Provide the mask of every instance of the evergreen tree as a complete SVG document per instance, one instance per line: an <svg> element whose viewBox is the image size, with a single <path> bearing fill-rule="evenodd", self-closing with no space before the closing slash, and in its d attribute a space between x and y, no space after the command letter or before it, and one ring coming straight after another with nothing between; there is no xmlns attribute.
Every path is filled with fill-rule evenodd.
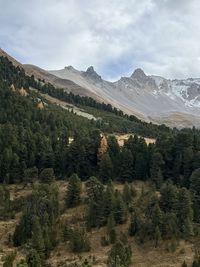
<svg viewBox="0 0 200 267"><path fill-rule="evenodd" d="M108 153L107 153L105 154L104 154L99 164L99 176L102 182L105 183L109 181L111 178L112 180L113 174L113 167L111 159Z"/></svg>
<svg viewBox="0 0 200 267"><path fill-rule="evenodd" d="M41 227L39 220L37 216L34 216L32 223L33 224L32 233L32 244L34 249L40 253L44 252L44 244L43 235Z"/></svg>
<svg viewBox="0 0 200 267"><path fill-rule="evenodd" d="M70 239L70 246L73 252L78 253L82 252L86 252L90 251L90 243L89 239L86 234L82 229L75 229L71 232Z"/></svg>
<svg viewBox="0 0 200 267"><path fill-rule="evenodd" d="M158 246L161 239L161 235L160 230L158 226L156 226L155 233L155 238L154 236L155 242L155 247L157 247Z"/></svg>
<svg viewBox="0 0 200 267"><path fill-rule="evenodd" d="M124 182L127 181L132 181L133 177L133 157L131 151L128 149L124 148L120 154L120 164L119 169L120 167L119 176L120 180Z"/></svg>
<svg viewBox="0 0 200 267"><path fill-rule="evenodd" d="M53 168L46 168L42 170L39 176L40 180L45 183L51 183L54 179L54 172Z"/></svg>
<svg viewBox="0 0 200 267"><path fill-rule="evenodd" d="M75 174L73 174L70 178L69 183L67 189L66 200L65 198L67 207L71 207L75 206L79 204L81 200L80 196L81 194L81 181L79 177Z"/></svg>
<svg viewBox="0 0 200 267"><path fill-rule="evenodd" d="M104 214L105 218L108 218L110 214L114 212L114 204L115 200L114 191L114 187L112 183L108 184L105 191L104 190L103 199Z"/></svg>
<svg viewBox="0 0 200 267"><path fill-rule="evenodd" d="M108 266L111 267L127 267L130 265L131 261L131 249L129 245L120 241L117 241L113 246L110 252L108 259Z"/></svg>
<svg viewBox="0 0 200 267"><path fill-rule="evenodd" d="M88 228L94 227L98 226L98 227L103 225L104 223L105 225L105 218L104 213L105 215L104 200L104 188L101 182L95 177L91 177L87 183L88 206L87 215L87 224Z"/></svg>
<svg viewBox="0 0 200 267"><path fill-rule="evenodd" d="M109 240L111 244L115 243L116 239L115 223L114 217L113 214L110 214L108 218L107 225L107 234L109 238Z"/></svg>
<svg viewBox="0 0 200 267"><path fill-rule="evenodd" d="M155 183L156 187L156 188L160 188L161 185L163 180L162 170L161 167L162 167L164 162L163 161L162 155L158 152L155 152L152 157L150 172L151 180Z"/></svg>
<svg viewBox="0 0 200 267"><path fill-rule="evenodd" d="M123 197L124 202L128 205L129 205L132 199L132 195L131 188L127 182L126 182L123 188L122 199Z"/></svg>
<svg viewBox="0 0 200 267"><path fill-rule="evenodd" d="M190 188L193 193L194 197L194 217L196 222L200 222L200 168L199 168L194 171L193 172L190 178Z"/></svg>
<svg viewBox="0 0 200 267"><path fill-rule="evenodd" d="M26 261L28 265L28 267L42 267L42 265L40 257L36 250L32 249L27 255L26 257Z"/></svg>
<svg viewBox="0 0 200 267"><path fill-rule="evenodd" d="M119 191L116 191L115 196L114 213L114 217L117 224L122 224L126 221L127 217L127 209L125 204Z"/></svg>

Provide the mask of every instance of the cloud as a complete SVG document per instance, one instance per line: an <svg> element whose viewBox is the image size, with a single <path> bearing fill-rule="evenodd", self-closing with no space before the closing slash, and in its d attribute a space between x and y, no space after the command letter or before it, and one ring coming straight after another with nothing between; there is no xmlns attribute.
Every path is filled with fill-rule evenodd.
<svg viewBox="0 0 200 267"><path fill-rule="evenodd" d="M23 63L31 63L47 69L55 69L62 68L67 65L72 65L79 69L85 69L91 64L104 78L112 80L124 75L130 75L136 67L141 67L149 74L155 74L169 78L200 77L200 22L199 18L200 2L196 0L123 0L30 0L6 0L0 0L0 46Z"/></svg>

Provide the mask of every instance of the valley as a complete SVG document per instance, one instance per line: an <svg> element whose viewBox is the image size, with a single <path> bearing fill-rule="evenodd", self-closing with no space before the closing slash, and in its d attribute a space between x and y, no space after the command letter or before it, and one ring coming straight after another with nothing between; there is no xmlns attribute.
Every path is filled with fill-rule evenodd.
<svg viewBox="0 0 200 267"><path fill-rule="evenodd" d="M28 75L23 68L12 64L6 57L0 57L0 247L1 263L3 267L128 267L140 266L173 267L192 266L200 261L200 245L199 241L200 225L200 204L199 200L200 190L200 132L197 128L172 129L166 126L145 122L105 103L100 103L90 97L82 97Z"/></svg>

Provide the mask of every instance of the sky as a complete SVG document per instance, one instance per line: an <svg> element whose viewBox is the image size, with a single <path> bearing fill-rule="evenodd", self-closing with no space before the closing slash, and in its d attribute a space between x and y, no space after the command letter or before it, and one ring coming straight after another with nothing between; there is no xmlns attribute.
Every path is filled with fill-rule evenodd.
<svg viewBox="0 0 200 267"><path fill-rule="evenodd" d="M158 75L173 79L177 78L200 77L200 0L195 0L0 0L0 47L23 63L31 63L46 69L61 69L66 66L71 65L79 70L83 70L92 65L99 74L105 79L113 81L122 76L129 76L137 68L141 68L148 74Z"/></svg>

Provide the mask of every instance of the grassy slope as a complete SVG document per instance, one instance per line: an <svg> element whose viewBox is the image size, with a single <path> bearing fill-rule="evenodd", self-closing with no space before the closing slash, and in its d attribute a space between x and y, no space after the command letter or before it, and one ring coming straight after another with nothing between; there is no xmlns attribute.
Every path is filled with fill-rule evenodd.
<svg viewBox="0 0 200 267"><path fill-rule="evenodd" d="M192 243L181 241L175 253L167 252L166 248L167 242L162 242L159 248L155 248L151 242L148 242L143 245L138 245L133 238L129 238L133 253L132 262L131 266L144 267L150 266L159 267L170 267L168 266L180 267L183 261L186 260L188 264L191 264L194 254ZM104 227L99 229L95 229L89 234L91 241L92 247L90 252L79 255L71 253L66 243L59 242L59 244L51 254L51 256L48 261L53 267L61 266L66 263L73 262L74 260L91 256L96 258L95 259L94 267L106 266L107 256L111 246L103 247L100 245L101 236L105 234L106 229ZM82 205L78 207L66 210L64 208L64 198L67 186L67 182L63 181L56 181L59 188L59 198L61 206L61 210L63 210L60 221L60 225L66 219L73 224L74 221L81 220L84 215L86 206ZM9 234L12 234L20 216L19 212L15 218L7 221L0 221L0 258L14 249L8 242ZM22 196L25 196L31 193L31 187L24 188L23 185L11 185L9 187L11 194L11 198L15 199ZM133 183L139 195L141 191L142 187L147 187L148 185L137 181ZM128 223L117 227L117 233L120 233L120 231L127 232L129 222ZM17 260L19 260L26 251L17 248ZM122 185L116 183L115 186L118 190L122 190ZM83 185L83 198L85 194L85 190ZM2 263L0 259L0 267Z"/></svg>

